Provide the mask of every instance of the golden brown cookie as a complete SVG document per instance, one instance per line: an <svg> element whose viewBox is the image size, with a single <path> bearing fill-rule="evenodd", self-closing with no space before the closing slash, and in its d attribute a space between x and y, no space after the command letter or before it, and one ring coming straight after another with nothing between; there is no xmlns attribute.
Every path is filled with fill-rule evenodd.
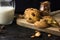
<svg viewBox="0 0 60 40"><path fill-rule="evenodd" d="M42 18L46 20L48 24L51 24L53 19L51 16L45 16Z"/></svg>
<svg viewBox="0 0 60 40"><path fill-rule="evenodd" d="M40 21L36 21L34 24L35 27L40 28L44 28L48 27L48 25L44 19L40 19Z"/></svg>
<svg viewBox="0 0 60 40"><path fill-rule="evenodd" d="M50 25L54 27L59 27L59 24L58 23L53 17L49 16L44 16L43 19L47 21L46 22Z"/></svg>
<svg viewBox="0 0 60 40"><path fill-rule="evenodd" d="M40 11L34 8L27 8L24 13L24 16L27 21L31 23L33 23L39 20L40 20L41 16L40 15Z"/></svg>

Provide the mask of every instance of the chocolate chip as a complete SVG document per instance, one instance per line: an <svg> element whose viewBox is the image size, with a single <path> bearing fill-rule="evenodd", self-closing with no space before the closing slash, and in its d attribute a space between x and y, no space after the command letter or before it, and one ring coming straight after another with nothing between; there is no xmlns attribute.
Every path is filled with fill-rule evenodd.
<svg viewBox="0 0 60 40"><path fill-rule="evenodd" d="M32 12L32 16L35 16L34 12L33 14Z"/></svg>
<svg viewBox="0 0 60 40"><path fill-rule="evenodd" d="M30 17L29 20L32 20Z"/></svg>

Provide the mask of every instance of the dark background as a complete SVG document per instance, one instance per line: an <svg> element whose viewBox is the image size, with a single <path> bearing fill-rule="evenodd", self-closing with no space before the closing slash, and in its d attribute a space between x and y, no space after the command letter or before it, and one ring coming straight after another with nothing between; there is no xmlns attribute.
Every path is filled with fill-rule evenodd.
<svg viewBox="0 0 60 40"><path fill-rule="evenodd" d="M40 5L40 2L47 1L48 0L16 0L15 1L16 5L16 9L15 13L20 13L20 14L24 12L25 9L30 7L39 9ZM60 0L49 0L48 1L50 1L51 5L51 11L55 11L60 9Z"/></svg>

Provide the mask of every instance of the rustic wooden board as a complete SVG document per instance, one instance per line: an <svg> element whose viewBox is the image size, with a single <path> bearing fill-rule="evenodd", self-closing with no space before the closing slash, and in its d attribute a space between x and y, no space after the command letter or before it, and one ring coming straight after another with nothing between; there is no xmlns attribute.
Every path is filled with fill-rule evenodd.
<svg viewBox="0 0 60 40"><path fill-rule="evenodd" d="M27 22L26 21L25 19L17 19L17 24L23 27L25 27L37 30L49 33L59 36L60 36L60 31L59 30L60 28L51 27L43 29L37 28L33 26L35 25ZM52 16L59 22L60 25L60 14L58 14L59 10L56 15ZM53 11L52 13L54 13Z"/></svg>

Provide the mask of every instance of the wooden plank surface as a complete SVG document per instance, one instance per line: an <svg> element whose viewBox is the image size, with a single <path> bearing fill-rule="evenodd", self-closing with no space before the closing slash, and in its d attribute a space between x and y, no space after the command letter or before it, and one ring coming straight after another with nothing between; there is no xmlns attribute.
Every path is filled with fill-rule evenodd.
<svg viewBox="0 0 60 40"><path fill-rule="evenodd" d="M26 21L25 19L17 19L17 24L23 27L25 27L37 30L49 33L59 36L60 36L60 31L59 30L60 28L51 27L43 29L37 28L33 26L35 25L27 22ZM57 14L56 15L52 16L57 20L57 23L58 21L60 25L60 14ZM60 11L56 12L58 13Z"/></svg>

